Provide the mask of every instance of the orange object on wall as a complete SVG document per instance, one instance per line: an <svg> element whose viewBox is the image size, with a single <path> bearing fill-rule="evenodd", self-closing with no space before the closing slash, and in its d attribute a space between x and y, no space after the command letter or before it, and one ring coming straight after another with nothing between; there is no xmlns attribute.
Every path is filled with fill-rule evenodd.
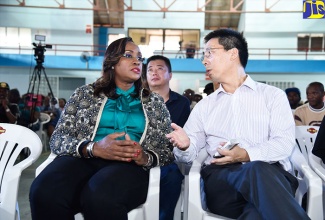
<svg viewBox="0 0 325 220"><path fill-rule="evenodd" d="M86 33L89 34L87 33L91 34L92 33L92 29L91 25L86 25Z"/></svg>

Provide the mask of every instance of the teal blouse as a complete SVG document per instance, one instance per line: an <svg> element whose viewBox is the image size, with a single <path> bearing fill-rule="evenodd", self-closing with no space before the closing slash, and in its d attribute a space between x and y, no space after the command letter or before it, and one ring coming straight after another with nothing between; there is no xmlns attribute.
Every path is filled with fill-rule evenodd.
<svg viewBox="0 0 325 220"><path fill-rule="evenodd" d="M139 142L145 128L145 119L142 104L139 98L133 98L130 94L134 92L135 88L133 85L129 90L125 91L117 87L116 92L120 96L116 100L108 99L105 104L94 141L98 141L102 139L107 135L117 132L124 132L128 134L132 140ZM126 138L122 137L117 139L123 140Z"/></svg>

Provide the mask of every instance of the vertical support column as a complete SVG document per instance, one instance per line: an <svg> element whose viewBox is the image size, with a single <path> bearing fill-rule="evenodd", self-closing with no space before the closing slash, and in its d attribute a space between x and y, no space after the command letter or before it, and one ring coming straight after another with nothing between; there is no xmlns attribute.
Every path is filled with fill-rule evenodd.
<svg viewBox="0 0 325 220"><path fill-rule="evenodd" d="M99 35L98 42L99 46L98 48L99 52L99 56L104 56L108 41L108 28L104 27L99 27Z"/></svg>

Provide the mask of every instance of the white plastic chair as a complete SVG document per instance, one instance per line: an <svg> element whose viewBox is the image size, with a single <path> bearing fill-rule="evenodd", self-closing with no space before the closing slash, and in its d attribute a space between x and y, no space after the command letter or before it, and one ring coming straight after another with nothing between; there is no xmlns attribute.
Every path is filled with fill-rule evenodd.
<svg viewBox="0 0 325 220"><path fill-rule="evenodd" d="M310 154L314 144L319 128L318 126L296 126L295 134L296 138L297 145L304 156L308 161L309 154Z"/></svg>
<svg viewBox="0 0 325 220"><path fill-rule="evenodd" d="M306 158L307 158L312 169L325 181L325 170L324 165L321 159L318 157L312 154L311 151L313 147L319 130L319 126L296 126L296 141L298 146Z"/></svg>
<svg viewBox="0 0 325 220"><path fill-rule="evenodd" d="M320 158L311 153L311 151L313 147L319 130L319 126L296 126L296 138L297 144L302 151L305 157L308 158L309 164L316 174L322 179L323 183L323 187L325 190L325 166L324 164ZM323 215L325 215L325 205L324 203L325 199L324 190L323 191Z"/></svg>
<svg viewBox="0 0 325 220"><path fill-rule="evenodd" d="M159 219L159 199L160 177L160 167L155 167L151 169L150 170L149 185L147 197L146 202L138 207L138 208L131 210L128 214L128 219L131 220L154 220ZM47 159L36 169L36 176L50 163L51 163L56 156L54 153L51 153ZM79 213L75 215L75 220L83 220L83 216Z"/></svg>
<svg viewBox="0 0 325 220"><path fill-rule="evenodd" d="M306 160L296 147L290 159L293 165L294 169L298 172L299 176L297 177L299 182L299 186L296 193L296 200L301 203L301 199L304 194L308 191L309 197L307 207L307 213L309 217L313 220L323 220L323 214L319 211L323 209L322 202L322 193L321 180L312 170L309 166ZM189 189L188 216L188 220L227 220L231 219L218 215L214 214L210 212L206 209L204 192L201 186L202 178L201 180L200 172L202 163L204 162L208 155L205 149L201 149L199 156L193 163L189 175Z"/></svg>
<svg viewBox="0 0 325 220"><path fill-rule="evenodd" d="M40 115L40 119L39 117L40 123L40 129L37 131L36 132L39 137L40 138L42 142L44 147L44 151L47 152L48 142L47 134L45 130L44 129L44 125L48 123L51 119L50 115L46 114L48 113L41 112Z"/></svg>
<svg viewBox="0 0 325 220"><path fill-rule="evenodd" d="M309 159L310 165L312 168L319 176L324 182L325 180L325 165L320 158L311 153L309 155Z"/></svg>
<svg viewBox="0 0 325 220"><path fill-rule="evenodd" d="M0 123L0 176L1 174L0 183L0 219L9 220L20 219L18 203L17 202L17 198L19 183L21 172L37 160L41 153L42 149L42 145L41 141L35 132L25 127L18 125L12 124ZM24 148L28 148L30 153L28 157L16 164L15 163L20 153Z"/></svg>
<svg viewBox="0 0 325 220"><path fill-rule="evenodd" d="M187 220L188 208L188 195L189 189L188 182L189 184L188 176L191 165L186 164L182 163L177 163L178 166L181 172L184 176L184 177L181 188L181 193L175 208L174 213L173 220Z"/></svg>

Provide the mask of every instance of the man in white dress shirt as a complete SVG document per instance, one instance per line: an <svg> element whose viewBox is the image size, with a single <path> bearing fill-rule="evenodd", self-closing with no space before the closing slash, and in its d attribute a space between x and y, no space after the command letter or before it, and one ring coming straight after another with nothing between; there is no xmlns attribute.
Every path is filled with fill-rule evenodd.
<svg viewBox="0 0 325 220"><path fill-rule="evenodd" d="M248 59L248 47L245 38L238 32L228 29L219 29L208 34L205 38L205 47L202 61L210 78L215 82L221 82L220 88L199 102L192 112L183 129L175 124L171 124L175 130L167 136L174 145L174 153L177 161L190 163L198 156L200 149L207 150L209 156L201 170L201 175L204 181L204 189L206 193L206 200L209 210L213 213L232 218L245 219L309 219L302 207L295 201L294 194L298 184L296 178L287 171L291 168L289 157L293 150L295 142L295 126L290 107L285 92L275 87L256 82L244 72ZM231 150L223 150L217 149L231 139L235 139L240 143ZM217 152L224 157L216 159L212 156Z"/></svg>

